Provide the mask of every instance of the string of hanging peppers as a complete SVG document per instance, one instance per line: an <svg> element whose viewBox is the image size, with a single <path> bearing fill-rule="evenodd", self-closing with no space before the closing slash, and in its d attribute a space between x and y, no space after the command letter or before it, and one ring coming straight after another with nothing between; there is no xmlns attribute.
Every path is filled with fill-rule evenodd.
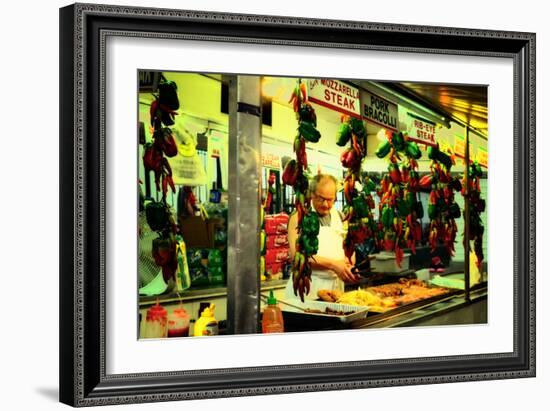
<svg viewBox="0 0 550 411"><path fill-rule="evenodd" d="M388 173L382 177L378 194L380 198L379 209L379 222L378 239L380 248L395 253L396 263L400 268L404 255L404 248L409 247L412 253L416 253L415 244L421 240L422 232L418 219L423 217L424 212L421 202L416 198L419 187L418 161L422 154L417 144L411 141L407 141L402 132L386 134L387 140L379 144L376 153L377 157L382 158L388 157Z"/></svg>
<svg viewBox="0 0 550 411"><path fill-rule="evenodd" d="M341 165L347 169L343 187L345 203L344 214L348 224L348 230L343 245L345 255L351 263L351 256L356 252L356 265L361 264L363 259L368 259L368 255L372 250L366 239L373 239L376 227L372 212L375 207L374 200L371 194L377 188L368 176L361 180L361 164L367 153L366 143L367 133L362 120L345 116L341 116L341 124L337 136L337 145L344 147L349 143L349 147L341 154Z"/></svg>
<svg viewBox="0 0 550 411"><path fill-rule="evenodd" d="M459 207L454 198L454 193L460 191L462 187L460 180L451 176L451 168L454 163L454 158L439 150L439 146L430 146L428 149L428 156L430 160L430 169L431 173L424 176L420 182L421 188L425 190L429 190L428 211L428 215L430 222L428 233L428 241L431 247L431 253L434 253L439 242L444 245L449 255L453 256L455 252L454 244L456 239L457 227L455 219L461 217L461 212Z"/></svg>
<svg viewBox="0 0 550 411"><path fill-rule="evenodd" d="M470 204L469 231L469 240L474 242L474 251L476 255L478 268L480 268L484 257L482 245L483 240L484 228L480 215L485 209L486 205L485 200L481 198L480 178L482 177L482 171L481 167L477 162L473 162L469 168L469 180L470 184L467 197ZM466 198L466 178L464 174L461 193Z"/></svg>
<svg viewBox="0 0 550 411"><path fill-rule="evenodd" d="M167 158L176 156L178 151L175 139L169 126L174 125L174 117L179 106L176 83L162 79L159 84L158 95L154 95L154 100L150 107L150 122L153 141L145 145L143 160L146 176L147 178L151 170L154 174L154 179L157 193L162 192L162 201L150 201L145 208L147 223L153 231L157 231L159 236L153 240L152 253L156 264L161 267L164 280L174 279L178 267L177 256L177 242L176 237L177 227L169 205L166 200L169 186L174 194L176 190L172 177L172 171Z"/></svg>
<svg viewBox="0 0 550 411"><path fill-rule="evenodd" d="M295 254L292 263L292 269L293 287L295 295L299 295L301 300L304 301L304 295L309 294L312 270L309 259L318 252L318 237L320 225L317 213L312 210L310 194L308 191L309 183L307 168L306 142L318 143L321 135L317 128L317 121L315 111L307 99L306 85L299 78L288 103L292 104L298 123L297 132L294 142L293 147L296 158L289 161L285 167L282 179L285 184L293 187L295 199L295 208L297 215L297 238L295 246Z"/></svg>

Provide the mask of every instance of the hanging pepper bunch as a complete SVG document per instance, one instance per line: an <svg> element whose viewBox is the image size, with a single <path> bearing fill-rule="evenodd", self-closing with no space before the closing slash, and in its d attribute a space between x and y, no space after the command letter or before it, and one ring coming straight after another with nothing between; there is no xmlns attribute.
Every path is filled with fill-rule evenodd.
<svg viewBox="0 0 550 411"><path fill-rule="evenodd" d="M484 231L484 227L481 219L480 214L485 211L486 204L484 199L481 198L480 179L483 173L481 167L477 162L473 162L469 168L469 179L470 185L467 195L465 189L466 185L465 176L463 178L462 195L466 197L466 194L470 205L470 217L469 240L474 242L474 251L476 255L478 268L480 268L484 257L482 243Z"/></svg>
<svg viewBox="0 0 550 411"><path fill-rule="evenodd" d="M424 211L421 203L417 198L417 192L419 188L418 160L421 156L421 152L417 144L407 140L402 132L396 133L387 133L387 140L382 142L377 148L376 155L380 158L388 157L388 173L383 176L378 194L380 198L379 209L379 246L385 250L395 252L397 266L400 266L404 255L403 249L408 246L414 254L416 243L421 240L421 227L418 219L422 218Z"/></svg>
<svg viewBox="0 0 550 411"><path fill-rule="evenodd" d="M461 214L460 208L454 199L454 191L461 191L461 184L459 179L451 177L451 168L454 163L453 158L447 154L440 151L438 146L430 146L428 149L428 156L431 161L430 166L431 173L422 177L420 181L420 188L430 192L428 203L428 215L430 219L429 232L428 240L431 247L431 253L435 251L436 247L439 242L443 243L450 255L454 255L455 250L454 245L456 239L457 227L455 219L460 218Z"/></svg>
<svg viewBox="0 0 550 411"><path fill-rule="evenodd" d="M151 229L157 232L159 236L153 240L152 247L152 254L155 262L162 270L164 280L167 281L174 276L177 269L176 246L177 244L175 236L177 228L173 215L168 204L161 201L148 201L145 206L145 213L147 222Z"/></svg>
<svg viewBox="0 0 550 411"><path fill-rule="evenodd" d="M174 117L179 106L179 100L177 94L177 86L175 82L163 80L159 84L159 91L158 96L154 95L155 98L150 107L150 121L152 129L153 139L152 143L147 143L145 146L143 161L146 173L150 170L154 171L156 190L163 193L163 201L165 201L169 185L174 193L176 192L172 176L172 171L169 163L166 157L173 157L177 155L178 151L175 139L169 126L174 125Z"/></svg>
<svg viewBox="0 0 550 411"><path fill-rule="evenodd" d="M159 84L158 95L154 95L155 98L150 108L150 119L153 141L146 144L143 157L143 163L147 176L149 171L153 171L157 192L162 192L162 201L151 201L145 207L147 221L152 230L157 231L159 236L153 240L152 253L156 264L161 267L164 280L174 279L177 268L177 243L175 235L178 230L170 208L166 201L169 186L174 194L176 191L171 168L167 158L176 156L178 151L175 139L169 126L174 125L174 117L179 106L176 83L162 79Z"/></svg>
<svg viewBox="0 0 550 411"><path fill-rule="evenodd" d="M301 300L304 301L304 296L310 292L311 272L312 272L309 259L318 252L318 237L320 225L317 213L311 209L311 199L308 190L309 185L307 169L306 141L315 143L320 140L321 135L317 128L317 121L315 111L307 99L306 85L299 79L289 101L292 105L298 121L297 133L293 145L296 158L289 161L285 167L282 178L283 183L293 187L295 198L295 207L297 214L297 224L298 236L296 242L294 259L292 265L293 286L295 295L299 295Z"/></svg>
<svg viewBox="0 0 550 411"><path fill-rule="evenodd" d="M376 189L375 184L367 177L361 182L361 164L367 153L366 143L367 133L362 120L342 115L340 127L337 134L337 145L345 147L349 142L349 146L343 151L340 158L342 165L347 171L344 181L344 198L346 204L344 208L345 218L348 222L348 230L343 243L344 252L350 263L352 256L369 238L373 238L376 227L372 213L375 206L371 193ZM356 255L356 266L361 263L360 259L369 258L363 251Z"/></svg>

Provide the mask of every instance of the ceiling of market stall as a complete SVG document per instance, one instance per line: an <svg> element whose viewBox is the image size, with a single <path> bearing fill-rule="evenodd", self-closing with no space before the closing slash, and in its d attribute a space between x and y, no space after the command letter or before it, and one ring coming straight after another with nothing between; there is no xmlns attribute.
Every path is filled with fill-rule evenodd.
<svg viewBox="0 0 550 411"><path fill-rule="evenodd" d="M469 85L410 82L377 82L392 90L397 94L417 102L446 117L450 117L463 125L469 125L481 136L487 139L488 133L488 112L487 87L482 85ZM295 85L296 79L285 77L262 77L262 93L270 97L275 101L283 104L287 104L289 92ZM221 80L222 75L208 74L209 77Z"/></svg>
<svg viewBox="0 0 550 411"><path fill-rule="evenodd" d="M413 98L420 102L424 103L436 110L445 112L454 119L460 121L465 125L469 125L487 138L488 131L487 86L481 86L464 85L446 84L402 82L400 83L382 83L400 94L405 94L405 97Z"/></svg>

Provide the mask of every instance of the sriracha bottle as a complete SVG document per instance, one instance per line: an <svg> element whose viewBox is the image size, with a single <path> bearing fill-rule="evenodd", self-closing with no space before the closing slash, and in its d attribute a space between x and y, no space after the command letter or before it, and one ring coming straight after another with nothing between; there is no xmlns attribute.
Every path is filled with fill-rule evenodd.
<svg viewBox="0 0 550 411"><path fill-rule="evenodd" d="M273 290L270 290L270 294L267 300L267 307L264 309L262 319L262 333L284 333L284 326L282 313L273 294Z"/></svg>

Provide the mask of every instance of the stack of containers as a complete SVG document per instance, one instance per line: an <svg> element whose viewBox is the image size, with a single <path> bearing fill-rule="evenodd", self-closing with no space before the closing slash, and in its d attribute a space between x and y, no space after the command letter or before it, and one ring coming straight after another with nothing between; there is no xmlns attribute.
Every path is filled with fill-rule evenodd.
<svg viewBox="0 0 550 411"><path fill-rule="evenodd" d="M278 279L282 278L284 267L289 258L289 251L288 232L287 227L289 218L288 214L280 213L281 214L266 215L264 223L265 239L265 269L266 277L270 279Z"/></svg>

